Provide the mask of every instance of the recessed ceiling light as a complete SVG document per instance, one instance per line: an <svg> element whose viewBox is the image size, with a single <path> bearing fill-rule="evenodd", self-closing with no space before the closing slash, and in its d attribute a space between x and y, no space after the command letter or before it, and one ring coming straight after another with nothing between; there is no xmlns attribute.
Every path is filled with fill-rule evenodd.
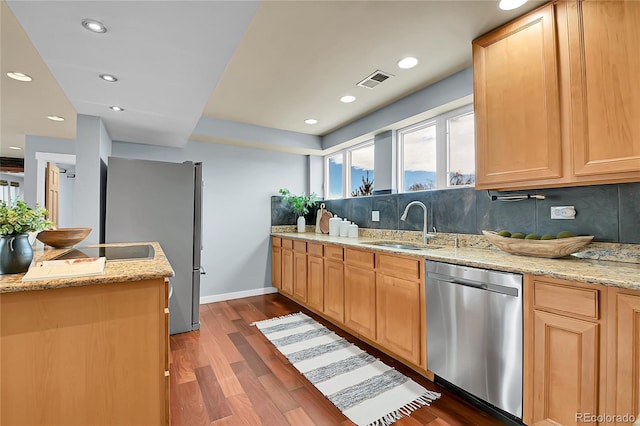
<svg viewBox="0 0 640 426"><path fill-rule="evenodd" d="M317 124L318 122L318 120L310 118L311 119L306 119L304 122L307 124L314 125L312 124Z"/></svg>
<svg viewBox="0 0 640 426"><path fill-rule="evenodd" d="M65 121L65 118L55 115L51 115L47 116L48 119L53 121L60 122Z"/></svg>
<svg viewBox="0 0 640 426"><path fill-rule="evenodd" d="M10 146L9 148L13 150L21 150L22 148L15 146Z"/></svg>
<svg viewBox="0 0 640 426"><path fill-rule="evenodd" d="M398 61L397 66L402 69L409 69L414 67L418 64L418 60L414 57L407 57Z"/></svg>
<svg viewBox="0 0 640 426"><path fill-rule="evenodd" d="M103 80L109 82L115 82L119 79L114 76L109 74L100 74L99 77Z"/></svg>
<svg viewBox="0 0 640 426"><path fill-rule="evenodd" d="M29 82L33 80L29 75L23 73L17 72L7 72L7 76L15 80L21 81L24 82Z"/></svg>
<svg viewBox="0 0 640 426"><path fill-rule="evenodd" d="M523 5L528 0L500 0L499 4L499 8L503 10L512 10L517 8Z"/></svg>
<svg viewBox="0 0 640 426"><path fill-rule="evenodd" d="M114 111L118 111L119 112L124 111L124 108L117 106L110 106L109 108Z"/></svg>
<svg viewBox="0 0 640 426"><path fill-rule="evenodd" d="M101 22L91 19L83 19L81 22L82 26L86 29L93 32L98 33L105 33L107 32L107 28Z"/></svg>
<svg viewBox="0 0 640 426"><path fill-rule="evenodd" d="M356 99L356 97L351 95L346 95L340 98L340 100L341 102L346 103L350 103L355 101Z"/></svg>

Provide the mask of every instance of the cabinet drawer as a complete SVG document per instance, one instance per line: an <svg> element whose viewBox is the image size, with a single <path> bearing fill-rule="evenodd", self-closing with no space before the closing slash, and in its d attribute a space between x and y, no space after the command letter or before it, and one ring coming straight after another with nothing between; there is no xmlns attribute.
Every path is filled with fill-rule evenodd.
<svg viewBox="0 0 640 426"><path fill-rule="evenodd" d="M282 243L282 238L278 237L272 237L272 246L275 247L281 247Z"/></svg>
<svg viewBox="0 0 640 426"><path fill-rule="evenodd" d="M306 252L307 248L307 243L304 241L293 241L293 247L294 251L301 252Z"/></svg>
<svg viewBox="0 0 640 426"><path fill-rule="evenodd" d="M307 253L311 255L322 257L323 255L323 245L320 243L313 243L309 242L308 244L307 242Z"/></svg>
<svg viewBox="0 0 640 426"><path fill-rule="evenodd" d="M423 266L423 262L419 260L410 258L381 254L377 254L377 268L378 272L391 276L413 280L420 280L421 272Z"/></svg>
<svg viewBox="0 0 640 426"><path fill-rule="evenodd" d="M292 249L293 247L293 240L287 239L282 239L281 242L283 248Z"/></svg>
<svg viewBox="0 0 640 426"><path fill-rule="evenodd" d="M340 260L340 261L344 260L343 249L344 248L339 246L325 245L324 248L324 254L325 258L336 260Z"/></svg>
<svg viewBox="0 0 640 426"><path fill-rule="evenodd" d="M575 286L560 285L555 283L535 280L534 283L534 309L539 309L564 314L573 315L588 319L595 321L599 320L599 307L600 291L594 288L586 288Z"/></svg>
<svg viewBox="0 0 640 426"><path fill-rule="evenodd" d="M369 252L351 249L347 248L345 251L345 260L347 264L351 265L355 265L367 268L374 268L374 252Z"/></svg>

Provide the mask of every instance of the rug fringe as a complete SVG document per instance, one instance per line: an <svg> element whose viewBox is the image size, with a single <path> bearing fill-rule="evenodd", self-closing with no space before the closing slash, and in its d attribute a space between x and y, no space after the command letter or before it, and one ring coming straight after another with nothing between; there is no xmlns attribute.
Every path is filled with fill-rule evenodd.
<svg viewBox="0 0 640 426"><path fill-rule="evenodd" d="M301 312L295 312L297 313L293 313L285 315L264 320L256 321L250 324L251 326L255 326L260 323L261 324L268 324L275 321L287 318L294 316L308 316Z"/></svg>
<svg viewBox="0 0 640 426"><path fill-rule="evenodd" d="M431 402L441 397L441 394L433 391L427 391L413 401L387 414L381 418L366 426L389 426L404 417L410 416L413 411L415 411L424 406L429 406Z"/></svg>

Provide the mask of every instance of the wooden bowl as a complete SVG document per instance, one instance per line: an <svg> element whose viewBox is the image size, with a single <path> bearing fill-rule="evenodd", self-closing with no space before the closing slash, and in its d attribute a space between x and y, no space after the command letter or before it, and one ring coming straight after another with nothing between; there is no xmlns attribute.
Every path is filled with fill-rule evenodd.
<svg viewBox="0 0 640 426"><path fill-rule="evenodd" d="M60 228L53 230L48 230L42 231L37 235L37 239L47 245L57 248L68 248L78 243L86 238L92 230L92 228Z"/></svg>
<svg viewBox="0 0 640 426"><path fill-rule="evenodd" d="M563 238L548 240L530 240L513 238L500 236L496 232L483 230L482 232L491 243L501 250L511 254L536 257L551 258L558 258L566 256L579 251L593 240L594 236L583 236Z"/></svg>

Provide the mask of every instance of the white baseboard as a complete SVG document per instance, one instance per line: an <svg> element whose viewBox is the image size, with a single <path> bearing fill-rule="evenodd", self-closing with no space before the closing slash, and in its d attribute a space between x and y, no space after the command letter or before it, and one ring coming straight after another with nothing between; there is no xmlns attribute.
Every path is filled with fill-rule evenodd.
<svg viewBox="0 0 640 426"><path fill-rule="evenodd" d="M244 291L229 293L208 296L204 296L200 298L200 304L204 304L247 297L276 293L277 289L273 287L265 287L267 288L262 288Z"/></svg>

